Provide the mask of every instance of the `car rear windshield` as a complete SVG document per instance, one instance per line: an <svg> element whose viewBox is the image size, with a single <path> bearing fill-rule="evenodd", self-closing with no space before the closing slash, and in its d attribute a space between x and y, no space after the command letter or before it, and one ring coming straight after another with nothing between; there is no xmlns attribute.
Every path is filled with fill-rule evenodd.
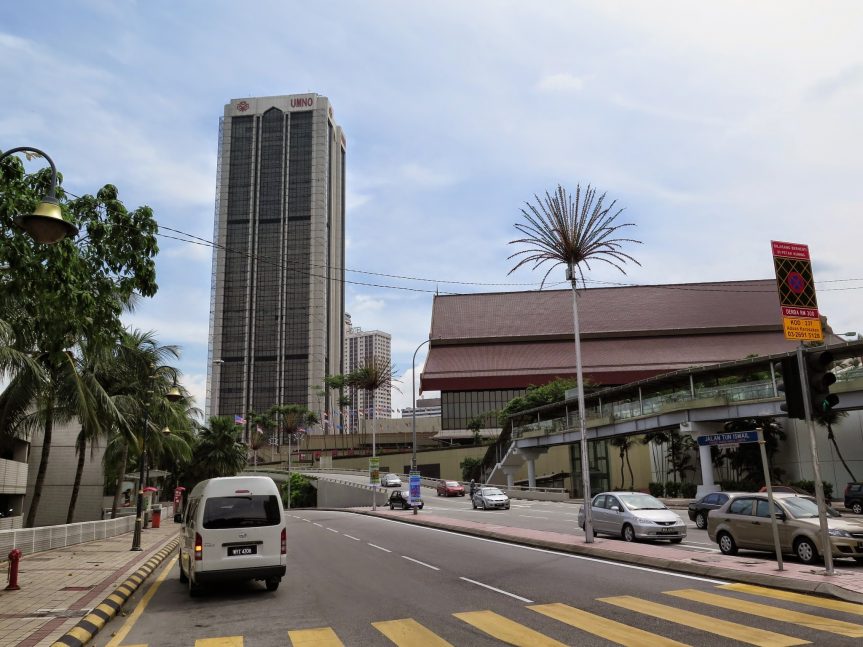
<svg viewBox="0 0 863 647"><path fill-rule="evenodd" d="M276 495L238 495L236 496L216 497L208 498L205 505L203 523L205 529L214 529L266 526L278 525L281 521L280 509L281 503Z"/></svg>

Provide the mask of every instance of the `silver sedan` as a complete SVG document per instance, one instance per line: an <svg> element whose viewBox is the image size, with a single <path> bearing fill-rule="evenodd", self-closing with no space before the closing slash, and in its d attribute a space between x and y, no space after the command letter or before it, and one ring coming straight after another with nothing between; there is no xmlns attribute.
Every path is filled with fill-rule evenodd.
<svg viewBox="0 0 863 647"><path fill-rule="evenodd" d="M607 534L620 537L629 542L639 539L667 539L674 543L680 543L686 536L686 525L681 517L669 509L660 501L651 495L635 492L612 492L596 494L591 503L592 526L596 534ZM580 527L585 529L583 506L579 512L578 520Z"/></svg>

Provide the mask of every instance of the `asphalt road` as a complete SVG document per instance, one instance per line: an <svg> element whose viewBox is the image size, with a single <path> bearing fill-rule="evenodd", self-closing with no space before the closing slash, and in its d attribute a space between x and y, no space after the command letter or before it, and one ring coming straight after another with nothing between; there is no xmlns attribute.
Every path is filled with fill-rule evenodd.
<svg viewBox="0 0 863 647"><path fill-rule="evenodd" d="M177 564L171 561L167 577L130 618L111 621L95 644L215 647L297 645L464 645L607 645L609 636L623 644L646 645L681 644L726 646L731 642L770 645L815 644L858 645L863 634L863 607L805 596L789 601L764 596L764 591L724 589L720 582L517 546L346 512L303 510L288 513L289 572L278 591L269 594L259 582L210 588L202 597L192 599L177 578ZM118 633L116 644L107 640L111 633ZM645 632L622 636L633 629ZM834 608L817 607L828 601Z"/></svg>

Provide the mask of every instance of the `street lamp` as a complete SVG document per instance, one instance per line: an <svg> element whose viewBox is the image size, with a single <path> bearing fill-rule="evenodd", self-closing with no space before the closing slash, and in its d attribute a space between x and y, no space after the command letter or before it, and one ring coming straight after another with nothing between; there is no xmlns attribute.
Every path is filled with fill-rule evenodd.
<svg viewBox="0 0 863 647"><path fill-rule="evenodd" d="M147 460L147 440L149 433L149 406L145 406L144 413L144 423L142 439L142 448L140 460L138 492L136 506L136 518L133 536L132 551L141 551L141 537L143 513L143 496L145 475L145 471ZM176 384L163 396L170 402L176 402L182 398L182 394ZM161 432L170 434L170 429L166 425ZM154 375L150 375L150 385L152 390ZM150 389L147 393L149 399L153 392Z"/></svg>
<svg viewBox="0 0 863 647"><path fill-rule="evenodd" d="M420 348L431 341L431 339L427 339L420 344L416 349L413 355L412 362L412 458L411 467L412 471L416 471L417 467L417 457L416 459L417 449L416 422L416 397L415 374L415 363L416 355Z"/></svg>
<svg viewBox="0 0 863 647"><path fill-rule="evenodd" d="M44 157L51 167L51 179L48 192L34 210L32 214L21 215L14 217L14 222L32 237L37 243L46 244L57 243L65 238L77 235L79 229L74 225L64 220L56 197L57 175L56 166L49 156L41 150L29 147L18 147L9 150L0 155L0 160L17 152L24 152Z"/></svg>

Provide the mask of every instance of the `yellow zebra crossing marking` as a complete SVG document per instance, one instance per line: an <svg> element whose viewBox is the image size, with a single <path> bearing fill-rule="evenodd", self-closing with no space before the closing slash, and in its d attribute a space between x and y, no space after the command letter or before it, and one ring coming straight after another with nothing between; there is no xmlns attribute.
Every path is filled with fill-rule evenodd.
<svg viewBox="0 0 863 647"><path fill-rule="evenodd" d="M517 647L566 647L566 645L545 635L491 611L476 611L474 612L455 613L454 616L495 638Z"/></svg>
<svg viewBox="0 0 863 647"><path fill-rule="evenodd" d="M288 632L289 638L294 647L344 647L344 645L331 628L326 627L309 629L299 630L292 630Z"/></svg>
<svg viewBox="0 0 863 647"><path fill-rule="evenodd" d="M631 596L618 596L607 598L598 598L599 601L671 622L688 626L735 640L762 647L790 647L796 645L809 644L809 641L799 639L773 632L759 629L688 611L644 600Z"/></svg>
<svg viewBox="0 0 863 647"><path fill-rule="evenodd" d="M858 615L863 615L863 604L825 598L799 593L740 583L732 583L718 586L722 589L746 593L754 595L787 601Z"/></svg>
<svg viewBox="0 0 863 647"><path fill-rule="evenodd" d="M687 645L634 627L560 603L528 606L528 608L554 619L589 633L628 647L642 647L647 644L653 647L679 647Z"/></svg>
<svg viewBox="0 0 863 647"><path fill-rule="evenodd" d="M811 614L789 610L693 589L677 590L664 593L677 597L761 617L803 626L814 629L849 637L863 637L863 625L823 617Z"/></svg>
<svg viewBox="0 0 863 647"><path fill-rule="evenodd" d="M243 647L243 636L232 636L230 637L224 637L201 639L195 640L195 647Z"/></svg>
<svg viewBox="0 0 863 647"><path fill-rule="evenodd" d="M451 644L418 622L412 619L375 622L371 624L399 647L453 647Z"/></svg>

